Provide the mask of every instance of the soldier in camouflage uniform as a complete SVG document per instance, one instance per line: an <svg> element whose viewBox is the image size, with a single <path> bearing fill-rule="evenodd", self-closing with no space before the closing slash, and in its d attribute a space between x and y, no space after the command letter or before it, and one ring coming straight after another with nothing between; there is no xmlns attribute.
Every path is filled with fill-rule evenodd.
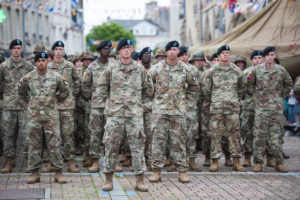
<svg viewBox="0 0 300 200"><path fill-rule="evenodd" d="M105 102L99 103L99 99L95 93L100 75L105 69L108 65L110 61L108 58L112 47L111 41L102 41L97 48L100 53L100 57L95 61L91 63L85 72L82 79L81 87L83 96L86 101L90 101L91 106L91 110L89 126L89 131L90 135L86 135L86 143L89 147L89 152L87 152L88 157L92 158L92 166L90 166L89 171L94 173L99 171L99 160L101 155L100 146L104 147L102 141L104 133L105 118L104 114Z"/></svg>
<svg viewBox="0 0 300 200"><path fill-rule="evenodd" d="M78 96L80 89L80 77L76 70L75 66L70 62L63 58L64 50L64 45L62 41L57 41L52 45L52 49L54 53L54 60L48 64L48 69L53 70L57 72L61 75L65 77L68 84L70 88L70 93L68 98L63 102L59 102L58 106L60 125L60 129L61 133L63 146L64 158L67 162L68 170L70 172L76 172L74 173L81 171L77 167L75 161L74 133L74 119L75 101L75 97Z"/></svg>
<svg viewBox="0 0 300 200"><path fill-rule="evenodd" d="M167 57L166 54L165 49L161 48L157 48L156 53L155 51L155 56L152 65L153 63L153 65L158 63L159 62L163 60Z"/></svg>
<svg viewBox="0 0 300 200"><path fill-rule="evenodd" d="M17 88L19 80L27 73L33 70L34 66L33 66L21 57L21 52L23 51L22 42L18 39L14 39L10 44L9 48L12 54L11 58L10 58L0 65L0 84L3 88L3 100L2 123L2 130L4 146L4 155L6 158L4 168L0 171L3 173L9 173L12 171L17 148L16 143L18 134L20 134L24 143L24 155L27 166L27 154L28 150L26 128L26 111L27 103L20 99L17 93ZM26 167L26 173L31 171Z"/></svg>
<svg viewBox="0 0 300 200"><path fill-rule="evenodd" d="M146 137L145 144L145 153L146 163L150 170L152 170L152 163L151 165L152 159L152 138L153 136L151 131L152 115L152 97L147 97L149 98L145 98L143 103L144 107L144 132ZM149 71L151 67L151 54L152 50L148 47L144 47L139 54L141 62L144 67L146 71Z"/></svg>
<svg viewBox="0 0 300 200"><path fill-rule="evenodd" d="M202 91L207 99L210 99L210 122L209 127L211 138L211 156L213 164L210 166L209 170L213 172L218 171L218 161L221 155L221 143L223 133L228 138L229 144L229 149L231 156L233 159L233 170L240 171L244 171L244 168L240 165L239 160L241 156L240 147L240 122L239 118L240 110L240 103L244 95L245 89L245 80L240 69L234 64L229 62L230 50L229 45L224 45L218 49L218 55L220 62L211 67L207 72L203 80Z"/></svg>
<svg viewBox="0 0 300 200"><path fill-rule="evenodd" d="M187 123L185 115L186 111L186 99L192 99L199 91L199 87L197 77L197 75L192 72L190 67L179 60L178 60L177 56L179 53L179 43L176 41L171 41L166 46L165 51L166 49L167 58L152 67L148 73L154 82L155 88L153 104L152 127L153 138L152 149L153 160L152 164L155 172L150 176L149 181L154 183L160 181L161 179L160 173L164 163L165 155L165 148L170 134L170 149L171 157L179 172L179 176L178 178L180 182L185 183L191 181L186 173L187 169L186 143L187 127Z"/></svg>
<svg viewBox="0 0 300 200"><path fill-rule="evenodd" d="M266 141L268 141L270 145L272 154L276 162L275 170L281 172L285 172L289 171L283 166L282 147L282 139L284 132L283 98L288 95L291 89L292 83L291 77L285 69L285 68L275 63L273 58L276 58L275 47L266 47L263 52L264 59L264 63L258 66L248 73L247 77L249 85L253 85L254 87L255 112L254 123L254 145L253 149L254 153L254 160L255 166L253 169L254 172L258 172L262 171L262 166L264 154L265 153Z"/></svg>
<svg viewBox="0 0 300 200"><path fill-rule="evenodd" d="M44 137L49 150L48 155L55 172L55 181L61 183L66 183L66 181L62 175L63 161L60 151L61 137L59 127L59 114L57 110L57 101L61 102L68 98L69 94L69 88L65 78L61 77L57 72L47 70L48 61L46 52L40 52L35 56L34 61L36 65L36 70L28 73L21 79L18 88L18 92L21 98L25 101L29 101L27 112L28 122L27 126L29 153L28 154L28 166L33 171L32 175L28 178L27 183L31 184L40 181L39 169L43 163L41 157Z"/></svg>
<svg viewBox="0 0 300 200"><path fill-rule="evenodd" d="M103 141L105 145L104 170L106 181L103 190L107 191L112 190L113 186L112 180L118 154L122 140L126 135L128 139L128 143L132 154L132 162L135 174L136 174L136 189L145 192L149 190L144 184L144 179L145 161L144 157L145 137L143 125L143 99L153 95L153 84L151 78L146 76L146 71L144 67L131 59L131 54L133 50L132 41L128 39L123 39L118 44L117 50L120 55L120 61L116 60L117 61L112 60L101 74L99 80L99 86L96 91L99 96L98 104L104 104L107 100L107 104L104 113L107 118L104 137Z"/></svg>
<svg viewBox="0 0 300 200"><path fill-rule="evenodd" d="M0 125L2 120L2 112L3 104L2 100L3 102L3 97L2 84L0 84ZM2 156L3 152L3 143L1 129L1 125L0 126L0 156ZM5 60L4 52L0 51L0 66Z"/></svg>

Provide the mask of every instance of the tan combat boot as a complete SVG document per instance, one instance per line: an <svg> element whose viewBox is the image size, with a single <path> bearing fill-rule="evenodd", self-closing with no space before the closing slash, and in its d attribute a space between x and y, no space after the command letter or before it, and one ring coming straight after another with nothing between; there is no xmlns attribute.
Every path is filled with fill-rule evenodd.
<svg viewBox="0 0 300 200"><path fill-rule="evenodd" d="M110 173L106 173L105 175L106 181L105 179L105 184L102 189L105 191L111 191L113 188L113 174L112 172Z"/></svg>
<svg viewBox="0 0 300 200"><path fill-rule="evenodd" d="M69 172L76 173L80 172L80 169L78 168L77 167L74 161L75 160L70 160L67 162L68 170Z"/></svg>
<svg viewBox="0 0 300 200"><path fill-rule="evenodd" d="M231 161L230 155L225 154L225 166L233 166L232 159Z"/></svg>
<svg viewBox="0 0 300 200"><path fill-rule="evenodd" d="M266 166L269 167L276 167L276 164L274 160L273 156L267 155L267 161Z"/></svg>
<svg viewBox="0 0 300 200"><path fill-rule="evenodd" d="M131 161L132 163L131 157L127 157L125 161L123 163L123 167L130 167L132 165Z"/></svg>
<svg viewBox="0 0 300 200"><path fill-rule="evenodd" d="M138 174L140 175L136 175L136 183L135 190L137 190L141 192L148 192L148 188L144 183L144 174Z"/></svg>
<svg viewBox="0 0 300 200"><path fill-rule="evenodd" d="M117 165L116 164L115 171L116 172L122 172L123 171L121 167Z"/></svg>
<svg viewBox="0 0 300 200"><path fill-rule="evenodd" d="M161 175L160 177L161 171L159 170L154 170L153 174L149 177L149 182L153 183L157 183L157 182L161 181Z"/></svg>
<svg viewBox="0 0 300 200"><path fill-rule="evenodd" d="M27 180L28 185L29 184L33 184L37 182L40 182L40 176L39 169L34 169L32 173Z"/></svg>
<svg viewBox="0 0 300 200"><path fill-rule="evenodd" d="M85 157L83 164L83 167L91 167L93 162L93 160L90 156L86 156L88 157Z"/></svg>
<svg viewBox="0 0 300 200"><path fill-rule="evenodd" d="M47 163L45 167L42 169L42 173L48 173L52 172L52 168L51 163Z"/></svg>
<svg viewBox="0 0 300 200"><path fill-rule="evenodd" d="M206 153L205 156L205 160L203 164L203 166L209 167L211 165L210 160L210 153Z"/></svg>
<svg viewBox="0 0 300 200"><path fill-rule="evenodd" d="M251 154L249 153L245 153L245 156L243 166L246 167L250 167L251 165Z"/></svg>
<svg viewBox="0 0 300 200"><path fill-rule="evenodd" d="M14 160L14 159L10 157L6 157L4 168L1 169L1 173L10 173L12 172L14 163L13 164Z"/></svg>
<svg viewBox="0 0 300 200"><path fill-rule="evenodd" d="M277 171L283 173L287 173L288 171L284 166L283 164L276 164L275 171Z"/></svg>
<svg viewBox="0 0 300 200"><path fill-rule="evenodd" d="M168 155L165 161L164 166L164 167L168 167L171 166L172 162L170 157Z"/></svg>
<svg viewBox="0 0 300 200"><path fill-rule="evenodd" d="M31 171L28 166L28 159L25 159L25 173L30 173Z"/></svg>
<svg viewBox="0 0 300 200"><path fill-rule="evenodd" d="M66 183L67 182L62 173L61 170L55 170L55 182L62 184Z"/></svg>
<svg viewBox="0 0 300 200"><path fill-rule="evenodd" d="M99 158L93 158L93 162L92 166L87 170L91 173L95 173L99 172L100 166L99 162Z"/></svg>
<svg viewBox="0 0 300 200"><path fill-rule="evenodd" d="M240 158L233 158L233 170L243 172L241 171L245 171L245 170L240 164Z"/></svg>
<svg viewBox="0 0 300 200"><path fill-rule="evenodd" d="M218 159L212 159L212 164L209 169L210 172L217 172L218 170Z"/></svg>
<svg viewBox="0 0 300 200"><path fill-rule="evenodd" d="M189 183L190 181L190 180L187 174L185 173L187 172L179 172L178 180L182 183Z"/></svg>
<svg viewBox="0 0 300 200"><path fill-rule="evenodd" d="M253 169L254 172L262 172L262 164L260 163L256 163Z"/></svg>
<svg viewBox="0 0 300 200"><path fill-rule="evenodd" d="M195 171L199 172L203 171L199 168L198 168L195 162L195 158L189 158L189 167L191 171Z"/></svg>

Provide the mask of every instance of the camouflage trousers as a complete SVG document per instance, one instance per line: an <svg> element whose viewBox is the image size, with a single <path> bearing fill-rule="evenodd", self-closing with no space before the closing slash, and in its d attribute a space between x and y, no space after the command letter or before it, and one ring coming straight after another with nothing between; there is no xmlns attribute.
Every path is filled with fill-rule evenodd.
<svg viewBox="0 0 300 200"><path fill-rule="evenodd" d="M31 170L41 168L42 162L43 142L45 139L48 150L48 157L52 163L52 167L59 169L63 169L63 160L60 151L61 139L59 123L59 114L57 110L49 110L51 109L43 111L37 110L31 111L28 115L28 122L27 126L28 138L28 144L29 148L28 157L28 166Z"/></svg>
<svg viewBox="0 0 300 200"><path fill-rule="evenodd" d="M104 149L103 145L103 143L102 141L104 133L105 117L104 112L104 108L92 108L90 116L89 128L90 136L90 140L89 155L93 158L100 158L101 154L101 145Z"/></svg>
<svg viewBox="0 0 300 200"><path fill-rule="evenodd" d="M64 159L68 161L70 160L74 160L75 158L75 154L74 135L74 110L59 110L60 131L61 132L62 142L63 147Z"/></svg>
<svg viewBox="0 0 300 200"><path fill-rule="evenodd" d="M239 114L234 114L230 115L226 114L212 114L210 117L210 126L209 126L211 138L211 155L210 155L212 159L216 159L221 157L222 144L222 136L226 137L228 141L229 152L232 158L237 158L241 157L240 142L240 127Z"/></svg>
<svg viewBox="0 0 300 200"><path fill-rule="evenodd" d="M187 122L185 117L181 116L162 115L158 114L152 114L152 124L151 129L153 134L152 149L152 154L153 158L152 163L154 169L161 170L164 165L164 163L166 152L166 146L168 143L168 139L170 142L170 155L174 163L177 167L179 171L183 172L187 171L187 168L186 157L187 159L186 150Z"/></svg>
<svg viewBox="0 0 300 200"><path fill-rule="evenodd" d="M75 121L74 136L75 148L82 148L82 147L84 143L84 131L85 115L84 108L79 106L76 106L75 113L74 111Z"/></svg>
<svg viewBox="0 0 300 200"><path fill-rule="evenodd" d="M253 150L253 135L254 117L254 110L249 110L243 109L241 116L241 135L242 141L243 153L248 153L252 154Z"/></svg>
<svg viewBox="0 0 300 200"><path fill-rule="evenodd" d="M133 118L121 117L107 117L107 121L105 127L105 132L103 141L105 145L104 169L103 172L106 173L114 172L118 155L119 150L121 143L125 136L127 136L129 146L131 151L132 159L132 163L134 170L135 174L142 174L146 169L144 154L145 142L145 137L143 123L143 117L139 118L137 117Z"/></svg>
<svg viewBox="0 0 300 200"><path fill-rule="evenodd" d="M144 153L146 157L150 160L152 160L152 142L153 136L151 130L152 117L152 113L151 112L148 112L144 113L144 131L146 138L145 146L145 150Z"/></svg>
<svg viewBox="0 0 300 200"><path fill-rule="evenodd" d="M190 158L196 158L196 141L199 137L198 132L198 119L194 118L188 118L187 123L187 130L186 145L186 149L187 157Z"/></svg>
<svg viewBox="0 0 300 200"><path fill-rule="evenodd" d="M83 154L84 156L88 156L89 155L90 141L90 135L89 126L90 116L90 112L86 112L85 110L84 125L84 141Z"/></svg>
<svg viewBox="0 0 300 200"><path fill-rule="evenodd" d="M3 110L2 113L2 119L1 126L3 142L3 155L6 157L10 157L15 158L16 156L17 146L17 142L18 134L23 144L23 152L26 159L28 155L28 139L26 129L26 123L27 119L26 114L27 112L24 110L14 111L16 110Z"/></svg>
<svg viewBox="0 0 300 200"><path fill-rule="evenodd" d="M284 134L284 115L281 113L267 112L257 111L255 112L254 129L254 148L253 146L254 162L257 163L263 163L264 157L265 152L267 143L269 143L270 147L270 153L275 159L276 163L281 164L283 163L282 151L282 147L283 141L282 139Z"/></svg>

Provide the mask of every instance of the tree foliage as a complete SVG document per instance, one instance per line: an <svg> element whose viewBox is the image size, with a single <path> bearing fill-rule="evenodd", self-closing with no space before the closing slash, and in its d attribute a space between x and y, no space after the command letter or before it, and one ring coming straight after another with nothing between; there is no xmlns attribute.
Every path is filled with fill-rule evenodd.
<svg viewBox="0 0 300 200"><path fill-rule="evenodd" d="M135 37L131 32L124 29L120 24L114 22L107 24L107 23L97 26L91 29L89 33L86 37L86 43L90 45L90 49L91 51L95 51L96 49L96 45L90 44L90 41L93 40L98 40L100 41L105 40L118 41L124 38L133 39L131 40L135 39Z"/></svg>

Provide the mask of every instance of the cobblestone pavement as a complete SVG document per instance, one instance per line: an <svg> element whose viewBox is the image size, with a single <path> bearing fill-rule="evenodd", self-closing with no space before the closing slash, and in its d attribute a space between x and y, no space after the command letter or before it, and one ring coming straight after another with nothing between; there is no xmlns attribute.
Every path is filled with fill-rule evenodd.
<svg viewBox="0 0 300 200"><path fill-rule="evenodd" d="M48 174L42 172L41 182L36 184L30 185L25 182L29 174L22 173L24 161L21 154L16 161L16 166L12 174L0 174L0 199L8 191L15 189L22 191L22 189L31 189L42 188L46 189L44 199L147 199L242 199L300 199L300 137L290 136L285 137L284 151L290 155L290 159L285 160L285 166L289 169L289 173L284 174L274 172L274 169L267 167L263 167L263 173L255 173L251 172L251 167L247 168L247 171L242 173L232 172L231 167L224 167L224 157L220 162L220 170L216 173L210 173L207 167L202 167L203 172L189 172L191 182L187 184L183 184L177 181L177 172L168 172L164 171L162 175L162 182L152 184L148 182L148 178L152 172L146 172L145 181L149 188L149 193L138 192L134 190L135 182L135 177L129 168L124 168L124 173L116 173L114 177L114 190L111 192L105 192L101 190L105 180L103 173L87 173L87 169L81 166L81 162L82 158L78 157L77 162L81 169L81 172L77 174L65 173L68 183L63 185L58 184L54 182L54 173ZM199 153L196 159L198 166L202 166L205 157ZM4 162L4 158L0 156L0 164L2 168Z"/></svg>

